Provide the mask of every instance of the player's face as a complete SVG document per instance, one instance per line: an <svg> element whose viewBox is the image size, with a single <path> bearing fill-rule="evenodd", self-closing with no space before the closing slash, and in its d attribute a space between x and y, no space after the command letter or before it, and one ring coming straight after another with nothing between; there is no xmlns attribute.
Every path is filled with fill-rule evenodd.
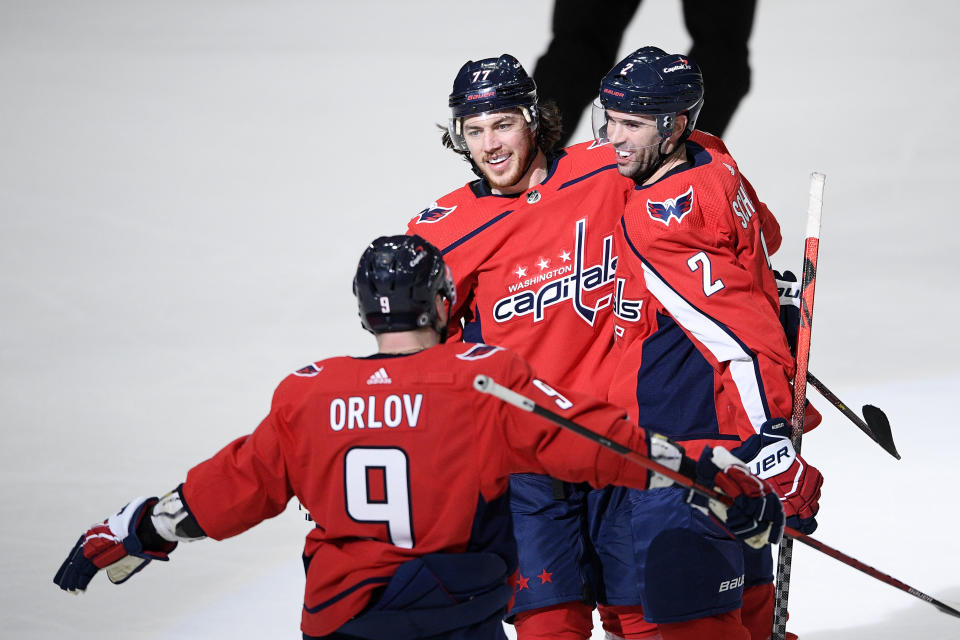
<svg viewBox="0 0 960 640"><path fill-rule="evenodd" d="M523 115L517 110L478 114L465 119L463 125L463 135L472 159L495 191L501 193L511 193L523 191L523 186L518 185L531 166L531 158L536 154L535 137Z"/></svg>
<svg viewBox="0 0 960 640"><path fill-rule="evenodd" d="M616 153L619 173L632 178L644 175L659 159L659 148L662 138L658 130L655 117L606 110L606 134Z"/></svg>

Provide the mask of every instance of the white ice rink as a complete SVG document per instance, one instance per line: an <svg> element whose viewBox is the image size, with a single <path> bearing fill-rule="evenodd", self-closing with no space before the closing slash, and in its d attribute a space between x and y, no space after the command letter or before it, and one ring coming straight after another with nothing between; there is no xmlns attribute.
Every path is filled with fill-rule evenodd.
<svg viewBox="0 0 960 640"><path fill-rule="evenodd" d="M79 533L135 496L162 493L179 484L188 468L260 422L278 380L309 361L340 353L369 354L374 342L359 326L349 284L359 252L376 235L402 232L408 217L472 177L466 165L440 146L435 123L444 122L451 80L463 61L511 52L531 71L549 39L550 0L308 2L288 0L110 1L1 0L0 5L0 481L0 638L230 639L297 638L302 596L301 539L308 526L293 504L285 513L236 539L180 546L169 564L155 563L121 588L98 576L85 596L73 597L56 588L51 578ZM889 457L811 390L810 397L825 415L824 424L804 440L804 453L826 476L818 538L954 606L960 606L960 433L956 419L960 392L959 285L960 223L954 199L960 166L959 7L943 0L766 2L760 2L752 42L753 86L725 137L741 168L780 220L786 240L774 263L796 269L801 259L809 172L827 174L811 370L851 407L874 403L888 413L903 461ZM801 545L795 546L790 628L804 640L960 639L960 620ZM645 44L685 52L689 44L677 0L647 0L625 36L623 53Z"/></svg>

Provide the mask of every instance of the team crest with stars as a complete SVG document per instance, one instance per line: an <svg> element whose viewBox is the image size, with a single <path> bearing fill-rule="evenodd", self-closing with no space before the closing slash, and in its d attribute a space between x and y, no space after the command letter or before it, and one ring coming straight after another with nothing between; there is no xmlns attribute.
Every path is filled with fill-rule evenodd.
<svg viewBox="0 0 960 640"><path fill-rule="evenodd" d="M694 191L692 186L683 194L675 198L669 198L662 202L647 201L647 211L651 219L658 221L669 227L672 219L676 219L679 224L692 209L694 195Z"/></svg>
<svg viewBox="0 0 960 640"><path fill-rule="evenodd" d="M440 221L454 211L457 207L456 205L449 208L439 206L437 202L434 202L428 207L421 211L416 218L416 224L425 223L434 223Z"/></svg>

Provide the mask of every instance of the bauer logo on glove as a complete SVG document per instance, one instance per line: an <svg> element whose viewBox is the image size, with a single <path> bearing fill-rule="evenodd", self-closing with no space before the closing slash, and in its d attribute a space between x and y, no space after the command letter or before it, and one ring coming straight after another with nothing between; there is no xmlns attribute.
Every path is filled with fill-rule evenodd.
<svg viewBox="0 0 960 640"><path fill-rule="evenodd" d="M806 534L812 534L817 527L815 516L819 508L819 500L823 478L820 472L796 453L790 438L792 428L783 418L770 419L762 425L759 434L752 436L731 453L745 462L754 474L770 482L778 493L787 517L787 525Z"/></svg>

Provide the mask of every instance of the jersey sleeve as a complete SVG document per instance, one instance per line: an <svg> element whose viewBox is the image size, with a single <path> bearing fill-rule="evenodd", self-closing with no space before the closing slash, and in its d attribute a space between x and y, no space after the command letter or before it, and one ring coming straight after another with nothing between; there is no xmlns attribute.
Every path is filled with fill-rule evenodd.
<svg viewBox="0 0 960 640"><path fill-rule="evenodd" d="M189 471L182 490L184 498L190 510L208 536L218 540L236 535L267 519L280 514L293 496L277 429L282 420L281 403L277 400L278 390L270 413L251 434L234 440L211 458L195 466Z"/></svg>
<svg viewBox="0 0 960 640"><path fill-rule="evenodd" d="M642 489L648 486L649 474L645 468L585 437L563 428L540 416L516 407L490 395L481 394L481 447L496 463L490 469L495 473L539 473L570 482L588 482L596 487L614 484ZM530 366L516 355L508 354L512 361L496 382L585 427L644 456L648 453L647 432L629 421L624 410L611 404L575 391L553 387L536 377Z"/></svg>
<svg viewBox="0 0 960 640"><path fill-rule="evenodd" d="M742 214L736 210L736 202L721 192L701 203L702 218L690 216L690 221L675 222L652 238L645 238L643 253L638 252L631 236L645 232L625 216L622 224L627 248L639 264L645 287L676 321L706 359L720 375L723 400L727 401L737 430L743 438L753 434L768 418L789 416L792 400L789 382L794 365L779 320L778 298L767 255L769 248L768 231L773 237L774 247L780 244L779 225L764 204L760 203L744 177L737 195L745 192L752 201Z"/></svg>

